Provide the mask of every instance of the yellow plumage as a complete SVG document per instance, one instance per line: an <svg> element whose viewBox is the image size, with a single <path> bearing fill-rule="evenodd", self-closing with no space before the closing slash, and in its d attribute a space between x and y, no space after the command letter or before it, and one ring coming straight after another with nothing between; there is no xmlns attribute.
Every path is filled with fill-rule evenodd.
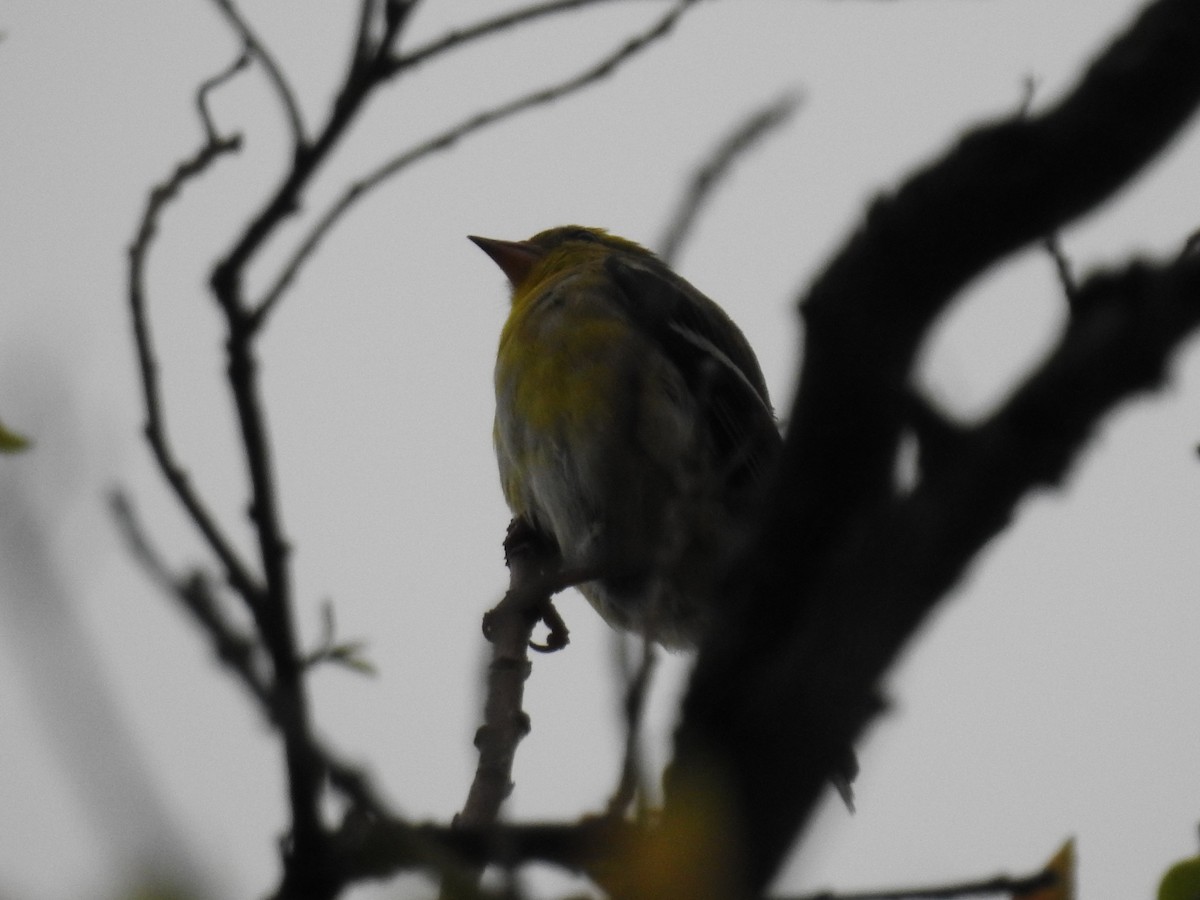
<svg viewBox="0 0 1200 900"><path fill-rule="evenodd" d="M472 238L505 272L513 287L511 312L501 334L495 377L497 404L494 435L503 493L514 516L555 542L568 565L600 566L605 576L579 589L610 624L639 632L670 647L694 646L713 619L713 582L746 535L748 516L779 443L759 365L740 331L720 308L637 244L595 229L570 226L546 231L522 243Z"/></svg>

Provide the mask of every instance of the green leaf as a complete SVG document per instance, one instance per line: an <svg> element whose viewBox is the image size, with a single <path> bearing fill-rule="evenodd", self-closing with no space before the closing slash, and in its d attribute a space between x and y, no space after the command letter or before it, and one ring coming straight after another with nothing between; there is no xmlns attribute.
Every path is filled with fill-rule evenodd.
<svg viewBox="0 0 1200 900"><path fill-rule="evenodd" d="M29 439L19 434L9 430L0 422L0 453L14 453L26 449L30 443Z"/></svg>
<svg viewBox="0 0 1200 900"><path fill-rule="evenodd" d="M340 642L336 642L336 627L332 603L327 600L322 603L322 633L319 645L301 660L307 670L323 664L333 664L363 675L373 676L377 674L376 666L365 656L366 642L358 640Z"/></svg>
<svg viewBox="0 0 1200 900"><path fill-rule="evenodd" d="M1180 861L1168 869L1161 880L1157 896L1159 900L1200 900L1200 856Z"/></svg>

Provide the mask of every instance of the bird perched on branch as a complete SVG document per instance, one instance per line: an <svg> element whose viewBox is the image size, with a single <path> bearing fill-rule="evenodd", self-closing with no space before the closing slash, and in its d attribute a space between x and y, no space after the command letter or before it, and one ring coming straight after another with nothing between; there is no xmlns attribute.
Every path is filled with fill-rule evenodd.
<svg viewBox="0 0 1200 900"><path fill-rule="evenodd" d="M670 648L694 647L712 622L718 580L747 539L752 514L781 442L759 364L745 337L723 310L640 245L595 228L568 226L547 230L523 242L470 237L503 271L512 287L512 308L501 335L495 373L496 407L494 438L503 492L517 523L554 543L565 564L598 575L577 587L610 625L641 634Z"/></svg>

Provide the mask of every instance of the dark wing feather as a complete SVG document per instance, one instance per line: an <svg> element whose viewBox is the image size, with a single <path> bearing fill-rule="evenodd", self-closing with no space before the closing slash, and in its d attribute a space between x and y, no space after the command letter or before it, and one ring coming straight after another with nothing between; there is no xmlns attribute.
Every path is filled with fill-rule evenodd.
<svg viewBox="0 0 1200 900"><path fill-rule="evenodd" d="M620 299L632 321L658 344L679 369L693 394L700 398L714 447L732 487L754 484L773 461L781 444L768 397L765 381L755 355L739 328L718 305L661 264L614 255L605 262L606 270L620 290Z"/></svg>

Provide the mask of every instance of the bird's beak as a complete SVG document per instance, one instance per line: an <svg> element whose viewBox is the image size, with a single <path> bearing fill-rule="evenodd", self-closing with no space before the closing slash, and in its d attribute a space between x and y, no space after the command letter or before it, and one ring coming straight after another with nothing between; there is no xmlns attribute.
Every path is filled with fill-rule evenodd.
<svg viewBox="0 0 1200 900"><path fill-rule="evenodd" d="M534 266L544 255L544 251L527 242L515 242L470 235L468 238L485 252L502 270L514 288L519 287L524 281Z"/></svg>

